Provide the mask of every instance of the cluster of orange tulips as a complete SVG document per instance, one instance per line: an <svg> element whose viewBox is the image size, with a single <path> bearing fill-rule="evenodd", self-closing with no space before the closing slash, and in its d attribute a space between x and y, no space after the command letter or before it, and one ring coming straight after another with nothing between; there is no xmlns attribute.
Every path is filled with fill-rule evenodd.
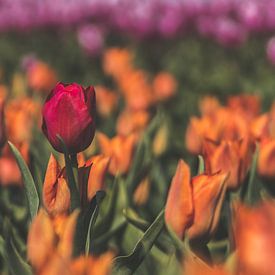
<svg viewBox="0 0 275 275"><path fill-rule="evenodd" d="M1 215L5 221L0 228L0 241L6 249L4 271L40 274L138 274L161 273L194 275L203 274L219 274L266 275L275 273L274 255L275 209L273 180L275 180L275 104L268 113L261 114L261 105L259 96L245 94L229 97L224 105L215 97L205 97L199 103L200 117L191 116L185 132L185 148L198 159L198 172L193 176L194 167L182 159L179 160L170 183L159 160L169 161L162 153L173 140L168 138L168 130L158 117L157 108L177 96L178 83L169 72L160 72L154 76L134 66L134 54L126 49L112 48L105 51L102 64L104 73L114 81L112 89L101 85L85 87L75 83L70 84L56 83L57 73L42 61L32 60L24 74L15 74L11 87L0 85L0 143L1 147L0 166L0 180L1 190L16 184L23 202L21 207L29 211L20 221L0 196L0 200L5 210ZM113 121L109 131L102 131L100 121ZM15 228L19 223L24 223L23 227ZM151 213L160 213L157 217Z"/></svg>

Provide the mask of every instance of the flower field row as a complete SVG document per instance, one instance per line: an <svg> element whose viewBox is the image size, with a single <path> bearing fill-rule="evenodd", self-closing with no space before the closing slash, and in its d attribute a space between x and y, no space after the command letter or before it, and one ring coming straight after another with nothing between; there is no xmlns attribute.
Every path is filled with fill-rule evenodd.
<svg viewBox="0 0 275 275"><path fill-rule="evenodd" d="M48 64L30 55L22 61L21 70L14 75L11 84L0 84L0 206L0 272L15 274L182 274L190 275L209 274L229 275L233 274L254 275L274 274L274 231L275 206L274 202L275 156L275 105L270 102L268 108L262 108L260 95L243 93L222 99L205 95L197 100L198 109L187 118L184 108L188 108L180 91L178 80L170 72L161 70L150 73L136 65L134 53L126 48L107 48L102 57L102 71L107 80L99 85L85 87L79 84L58 82L57 72Z"/></svg>

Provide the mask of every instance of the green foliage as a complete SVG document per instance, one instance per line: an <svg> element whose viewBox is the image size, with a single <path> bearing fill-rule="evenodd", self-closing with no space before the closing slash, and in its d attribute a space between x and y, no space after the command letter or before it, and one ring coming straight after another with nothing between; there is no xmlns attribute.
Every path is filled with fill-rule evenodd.
<svg viewBox="0 0 275 275"><path fill-rule="evenodd" d="M28 201L30 214L31 219L33 219L36 215L38 211L39 203L39 199L36 185L35 184L33 178L29 169L17 148L10 142L9 141L9 145L14 155L18 165L20 168L25 187L25 190Z"/></svg>

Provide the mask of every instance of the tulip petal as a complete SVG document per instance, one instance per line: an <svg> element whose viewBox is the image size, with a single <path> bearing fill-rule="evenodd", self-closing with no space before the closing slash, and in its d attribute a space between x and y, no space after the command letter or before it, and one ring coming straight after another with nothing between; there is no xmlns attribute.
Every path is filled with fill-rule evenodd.
<svg viewBox="0 0 275 275"><path fill-rule="evenodd" d="M194 212L193 200L192 191L190 170L189 166L182 160L180 160L177 167L176 172L172 180L168 195L165 212L165 217L166 223L172 227L172 228L180 238L182 238L186 229L190 226L193 220Z"/></svg>

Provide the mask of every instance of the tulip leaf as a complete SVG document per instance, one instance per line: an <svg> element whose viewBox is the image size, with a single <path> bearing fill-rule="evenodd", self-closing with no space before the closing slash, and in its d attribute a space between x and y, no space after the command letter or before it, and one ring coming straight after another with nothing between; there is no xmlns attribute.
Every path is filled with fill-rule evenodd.
<svg viewBox="0 0 275 275"><path fill-rule="evenodd" d="M30 265L26 262L24 260L18 252L12 240L13 239L9 239L7 240L6 241L6 251L5 258L8 264L9 269L11 274L14 275L19 275L17 274L24 275L29 275L33 274Z"/></svg>
<svg viewBox="0 0 275 275"><path fill-rule="evenodd" d="M129 275L134 273L143 261L148 253L149 253L154 244L164 227L164 210L162 210L158 216L152 224L146 231L140 240L139 240L131 254L127 256L122 256L115 258L113 265L113 274L118 274Z"/></svg>
<svg viewBox="0 0 275 275"><path fill-rule="evenodd" d="M95 196L96 200L96 206L90 218L89 224L88 226L86 242L85 247L85 254L88 255L90 251L91 237L92 229L95 223L98 216L99 210L99 205L105 196L105 192L101 191L98 191ZM88 215L87 218L85 219L88 219Z"/></svg>
<svg viewBox="0 0 275 275"><path fill-rule="evenodd" d="M76 228L76 231L74 239L74 255L77 256L81 254L90 250L90 243L88 245L87 242L90 242L90 236L92 227L93 226L98 214L98 210L97 206L102 200L105 196L105 192L103 191L98 191L94 197L93 197L88 206L79 216Z"/></svg>
<svg viewBox="0 0 275 275"><path fill-rule="evenodd" d="M123 211L123 213L127 220L131 225L144 232L146 232L146 231L149 227L150 226L148 222L139 217L135 211L129 208ZM171 240L169 236L166 231L167 230L163 230L163 231L160 235L156 241L155 245L162 251L165 253L169 253L171 250Z"/></svg>
<svg viewBox="0 0 275 275"><path fill-rule="evenodd" d="M135 211L129 208L123 210L123 213L129 223L130 223L136 227L143 231L146 231L149 226L148 222L140 218Z"/></svg>
<svg viewBox="0 0 275 275"><path fill-rule="evenodd" d="M66 169L66 173L68 180L69 187L71 192L71 211L72 211L77 208L80 207L80 198L79 191L78 191L76 179L74 174L72 161L68 152L67 147L64 141L60 135L56 135L59 140L61 144L62 149L64 153L65 159Z"/></svg>
<svg viewBox="0 0 275 275"><path fill-rule="evenodd" d="M256 176L257 163L259 151L259 146L260 145L256 144L256 149L253 156L252 162L248 179L248 181L245 194L243 194L243 199L247 204L252 205L253 205L259 201L259 199L261 199L259 187L259 183Z"/></svg>
<svg viewBox="0 0 275 275"><path fill-rule="evenodd" d="M173 244L178 251L184 254L186 249L185 244L178 236L169 225L166 224L166 229Z"/></svg>
<svg viewBox="0 0 275 275"><path fill-rule="evenodd" d="M144 171L149 164L151 164L152 158L151 154L152 154L151 150L150 141L152 138L152 136L156 130L159 126L163 119L163 115L161 111L158 111L158 112L149 125L143 135L142 138L138 144L134 158L132 162L131 170L129 172L126 181L126 186L128 190L128 194L131 196L134 192L135 189L142 179L144 175Z"/></svg>
<svg viewBox="0 0 275 275"><path fill-rule="evenodd" d="M205 169L205 165L203 157L200 155L198 157L198 170L197 174L199 175L203 173L204 173Z"/></svg>
<svg viewBox="0 0 275 275"><path fill-rule="evenodd" d="M128 200L125 188L125 182L118 177L115 180L113 184L112 189L107 191L106 200L102 203L102 207L100 207L99 216L95 226L94 235L95 238L100 237L105 233L113 230L119 227L126 222L125 218L122 212L126 208L128 204Z"/></svg>
<svg viewBox="0 0 275 275"><path fill-rule="evenodd" d="M27 198L28 202L31 219L32 219L36 216L39 206L39 198L35 183L34 182L32 175L28 167L20 153L16 147L10 142L8 142L9 145L18 165L20 169L22 176L25 188Z"/></svg>
<svg viewBox="0 0 275 275"><path fill-rule="evenodd" d="M134 191L141 179L141 177L139 176L142 169L142 163L144 163L144 159L146 151L146 147L147 141L145 137L139 142L136 151L132 164L130 172L129 172L125 183L127 187L128 191L128 192L131 196L134 192Z"/></svg>

